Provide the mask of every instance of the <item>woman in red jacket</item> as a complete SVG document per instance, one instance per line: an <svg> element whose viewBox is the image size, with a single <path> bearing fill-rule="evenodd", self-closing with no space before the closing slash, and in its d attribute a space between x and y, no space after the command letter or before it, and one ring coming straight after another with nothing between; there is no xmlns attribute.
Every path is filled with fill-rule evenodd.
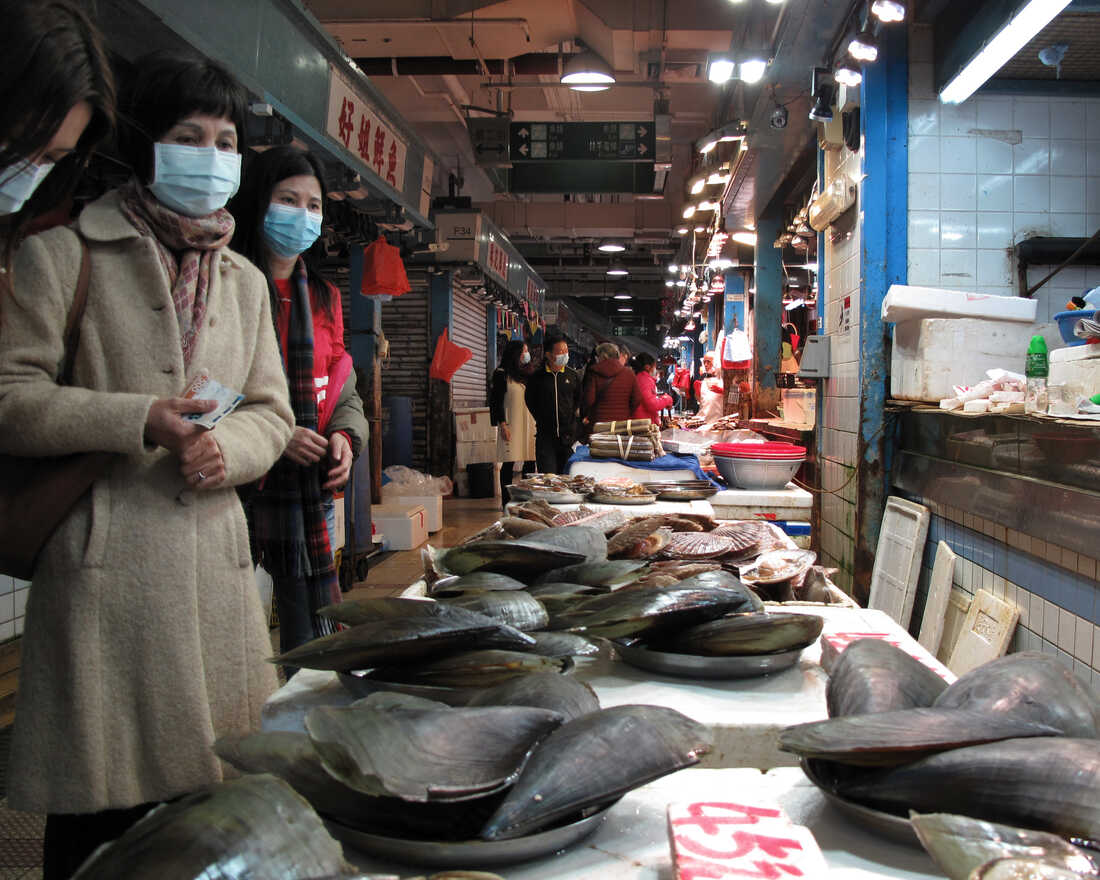
<svg viewBox="0 0 1100 880"><path fill-rule="evenodd" d="M656 360L652 355L645 353L640 353L633 358L632 366L636 374L636 383L637 391L640 401L633 412L632 419L648 419L655 424L660 424L660 411L673 406L673 399L668 395L657 395Z"/></svg>
<svg viewBox="0 0 1100 880"><path fill-rule="evenodd" d="M635 378L633 371L620 362L620 349L615 344L606 342L598 345L595 351L597 361L587 369L582 385L582 400L586 423L589 430L598 422L627 421L639 402Z"/></svg>

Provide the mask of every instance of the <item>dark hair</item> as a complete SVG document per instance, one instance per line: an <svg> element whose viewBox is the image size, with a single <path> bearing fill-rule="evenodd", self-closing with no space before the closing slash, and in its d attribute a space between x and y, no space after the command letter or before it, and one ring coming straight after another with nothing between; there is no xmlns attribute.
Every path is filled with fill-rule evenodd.
<svg viewBox="0 0 1100 880"><path fill-rule="evenodd" d="M647 370L649 366L655 364L656 360L652 355L645 352L640 352L631 359L630 365L636 374Z"/></svg>
<svg viewBox="0 0 1100 880"><path fill-rule="evenodd" d="M544 346L544 353L547 357L551 356L551 351L557 344L562 343L566 344L568 350L568 341L562 336L556 336L546 339Z"/></svg>
<svg viewBox="0 0 1100 880"><path fill-rule="evenodd" d="M511 340L506 344L502 357L501 368L515 381L525 384L527 378L520 363L520 359L523 349L527 346L523 340Z"/></svg>
<svg viewBox="0 0 1100 880"><path fill-rule="evenodd" d="M90 121L78 141L76 149L54 168L21 210L3 222L14 232L8 236L8 253L29 221L62 202L70 193L96 146L112 132L115 122L115 82L100 35L85 11L69 0L0 0L0 20L5 23L6 40L0 63L0 175L16 163L35 156L46 147L72 108L78 103L87 101L92 110Z"/></svg>
<svg viewBox="0 0 1100 880"><path fill-rule="evenodd" d="M153 144L180 121L194 114L205 114L232 119L237 129L238 152L244 152L246 145L248 92L222 64L194 54L167 52L155 52L144 56L135 63L122 94L119 145L120 153L142 183L150 183L153 172Z"/></svg>
<svg viewBox="0 0 1100 880"><path fill-rule="evenodd" d="M269 254L263 232L264 222L274 189L282 181L295 176L307 175L315 177L319 182L323 205L327 195L323 166L315 156L294 146L279 146L251 156L243 173L241 187L228 206L236 221L231 247L246 257L262 270L271 283L268 261ZM323 254L323 243L319 240L301 256L305 264L312 294L331 316L333 305L331 289L318 272L316 267Z"/></svg>

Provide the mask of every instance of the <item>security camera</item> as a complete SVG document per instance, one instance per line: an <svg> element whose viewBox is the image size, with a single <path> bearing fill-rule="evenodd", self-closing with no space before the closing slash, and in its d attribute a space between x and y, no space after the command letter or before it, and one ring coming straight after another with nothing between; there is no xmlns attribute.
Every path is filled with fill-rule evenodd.
<svg viewBox="0 0 1100 880"><path fill-rule="evenodd" d="M773 129L780 130L784 129L788 123L789 115L788 110L784 107L778 105L772 113L770 119L770 125Z"/></svg>

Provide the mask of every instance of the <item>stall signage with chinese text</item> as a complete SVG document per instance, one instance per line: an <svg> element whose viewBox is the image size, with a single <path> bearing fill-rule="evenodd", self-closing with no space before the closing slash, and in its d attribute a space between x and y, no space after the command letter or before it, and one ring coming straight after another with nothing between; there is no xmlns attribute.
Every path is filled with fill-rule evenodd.
<svg viewBox="0 0 1100 880"><path fill-rule="evenodd" d="M507 284L509 267L509 260L507 252L497 243L493 237L490 237L488 244L487 263L487 268L505 284Z"/></svg>
<svg viewBox="0 0 1100 880"><path fill-rule="evenodd" d="M406 144L377 115L343 77L331 69L327 125L326 132L348 152L368 166L382 179L397 190L403 190L405 178Z"/></svg>
<svg viewBox="0 0 1100 880"><path fill-rule="evenodd" d="M511 123L510 154L512 161L577 160L653 161L656 142L653 122L569 123Z"/></svg>

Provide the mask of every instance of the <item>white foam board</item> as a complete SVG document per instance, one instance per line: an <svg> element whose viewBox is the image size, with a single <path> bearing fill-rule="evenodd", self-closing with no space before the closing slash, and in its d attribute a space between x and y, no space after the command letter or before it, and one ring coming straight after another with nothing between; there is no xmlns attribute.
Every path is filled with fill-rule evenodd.
<svg viewBox="0 0 1100 880"><path fill-rule="evenodd" d="M948 289L894 284L890 287L883 302L882 315L884 321L897 322L916 320L927 318L979 318L1000 321L1034 323L1037 315L1037 300L1018 297L990 295L974 291L957 291Z"/></svg>
<svg viewBox="0 0 1100 880"><path fill-rule="evenodd" d="M923 614L918 641L933 656L937 655L943 635L944 626L953 580L956 556L946 542L939 541L928 594Z"/></svg>
<svg viewBox="0 0 1100 880"><path fill-rule="evenodd" d="M1084 361L1100 360L1100 345L1079 345L1062 347L1051 350L1049 354L1049 360L1050 364Z"/></svg>
<svg viewBox="0 0 1100 880"><path fill-rule="evenodd" d="M882 522L872 575L869 602L870 608L884 611L903 628L908 628L913 609L919 573L930 517L928 508L891 495L888 499Z"/></svg>

